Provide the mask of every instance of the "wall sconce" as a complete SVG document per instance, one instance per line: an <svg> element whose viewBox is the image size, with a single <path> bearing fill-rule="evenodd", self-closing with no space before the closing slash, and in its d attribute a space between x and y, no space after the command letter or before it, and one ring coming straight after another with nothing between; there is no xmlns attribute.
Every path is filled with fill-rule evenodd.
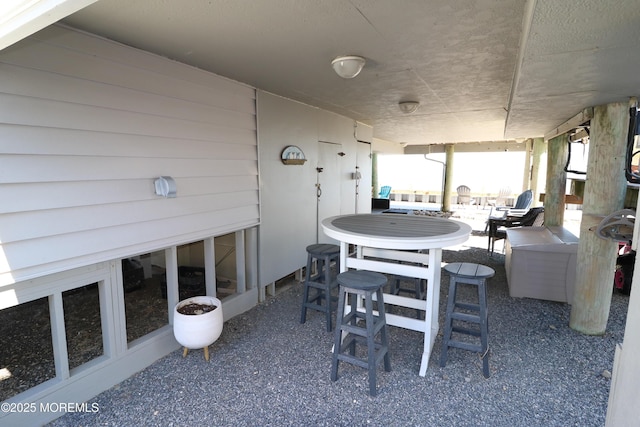
<svg viewBox="0 0 640 427"><path fill-rule="evenodd" d="M155 189L155 194L167 198L173 198L177 197L176 186L175 180L169 176L161 176L154 181Z"/></svg>
<svg viewBox="0 0 640 427"><path fill-rule="evenodd" d="M345 79L350 79L356 77L361 71L364 66L366 61L363 57L350 55L351 56L343 56L335 58L331 63L334 70L339 76Z"/></svg>
<svg viewBox="0 0 640 427"><path fill-rule="evenodd" d="M398 105L402 113L406 114L410 114L416 111L418 108L420 104L418 101L400 101Z"/></svg>

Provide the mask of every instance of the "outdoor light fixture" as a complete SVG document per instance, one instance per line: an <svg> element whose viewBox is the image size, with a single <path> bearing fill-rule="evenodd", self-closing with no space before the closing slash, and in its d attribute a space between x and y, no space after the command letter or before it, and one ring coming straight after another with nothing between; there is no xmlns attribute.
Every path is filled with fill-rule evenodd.
<svg viewBox="0 0 640 427"><path fill-rule="evenodd" d="M418 101L402 101L398 103L400 110L405 114L410 114L416 111L420 104Z"/></svg>
<svg viewBox="0 0 640 427"><path fill-rule="evenodd" d="M168 176L162 176L157 178L154 182L155 190L155 194L167 198L174 198L177 196L176 187L176 182L172 177Z"/></svg>
<svg viewBox="0 0 640 427"><path fill-rule="evenodd" d="M364 58L359 56L342 56L335 58L332 62L332 66L335 72L341 77L345 79L350 79L356 77L360 73L366 62Z"/></svg>

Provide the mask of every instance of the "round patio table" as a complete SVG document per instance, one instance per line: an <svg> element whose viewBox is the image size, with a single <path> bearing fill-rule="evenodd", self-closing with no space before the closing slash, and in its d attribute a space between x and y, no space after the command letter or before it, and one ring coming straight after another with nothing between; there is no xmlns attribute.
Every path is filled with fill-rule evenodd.
<svg viewBox="0 0 640 427"><path fill-rule="evenodd" d="M354 214L330 217L322 221L322 228L326 235L340 242L340 267L342 272L350 268L373 271L427 280L427 301L384 293L384 303L425 311L424 320L388 313L386 314L387 324L424 333L424 347L419 374L425 377L431 351L439 329L438 314L440 287L442 248L459 244L467 241L471 232L471 227L464 223L444 218L418 215L392 214ZM355 245L355 254L349 254L349 245Z"/></svg>

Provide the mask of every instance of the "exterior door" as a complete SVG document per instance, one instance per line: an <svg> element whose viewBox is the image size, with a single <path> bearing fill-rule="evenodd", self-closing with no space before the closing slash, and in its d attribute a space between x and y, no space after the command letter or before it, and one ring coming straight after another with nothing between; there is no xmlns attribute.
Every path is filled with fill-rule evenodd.
<svg viewBox="0 0 640 427"><path fill-rule="evenodd" d="M340 214L341 193L340 184L341 158L338 154L341 150L342 145L324 142L319 142L318 147L317 182L316 181L317 204L317 241L320 243L338 243L333 239L327 237L322 230L321 221L326 218Z"/></svg>

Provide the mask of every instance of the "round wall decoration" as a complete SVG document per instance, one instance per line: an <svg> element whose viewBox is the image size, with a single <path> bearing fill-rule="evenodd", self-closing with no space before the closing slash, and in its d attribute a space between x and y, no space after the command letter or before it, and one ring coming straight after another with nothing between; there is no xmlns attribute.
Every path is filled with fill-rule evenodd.
<svg viewBox="0 0 640 427"><path fill-rule="evenodd" d="M284 164L289 165L303 165L306 161L305 155L300 148L294 145L289 145L284 148L281 154L281 159Z"/></svg>

